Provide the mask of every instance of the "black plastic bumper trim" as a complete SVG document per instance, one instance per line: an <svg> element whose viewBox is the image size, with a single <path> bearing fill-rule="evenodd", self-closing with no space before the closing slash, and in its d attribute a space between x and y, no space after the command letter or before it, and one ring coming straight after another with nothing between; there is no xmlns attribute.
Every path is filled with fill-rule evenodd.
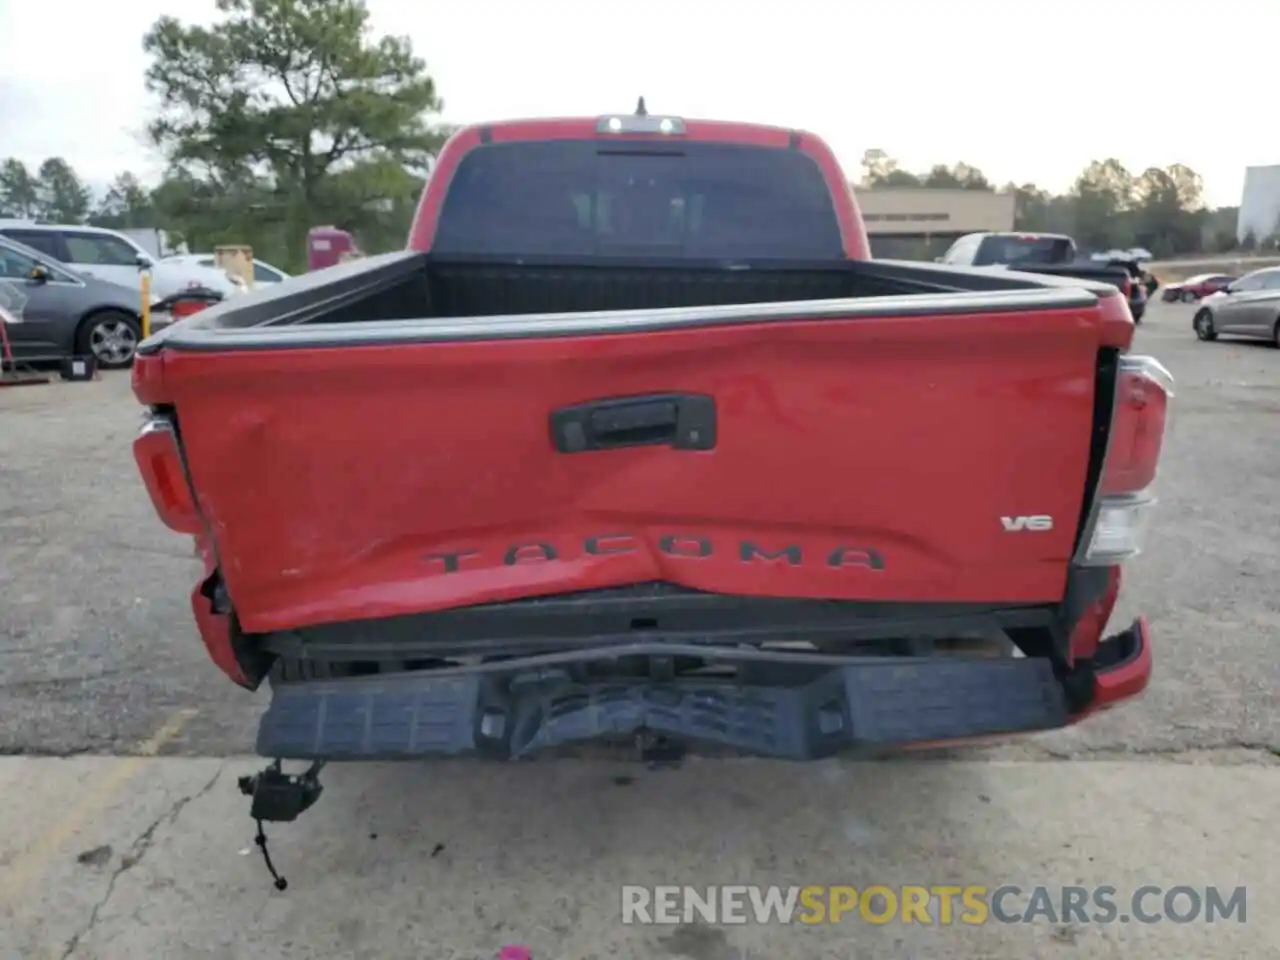
<svg viewBox="0 0 1280 960"><path fill-rule="evenodd" d="M704 678L689 678L579 682L556 670L530 672L526 667L438 675L430 671L279 685L260 724L257 753L280 759L373 760L473 755L514 760L551 748L655 734L676 741L752 755L797 760L815 759L852 749L1053 729L1068 723L1068 701L1048 659L868 658L807 672L807 683L774 686ZM670 658L671 649L654 647L649 654L656 660Z"/></svg>

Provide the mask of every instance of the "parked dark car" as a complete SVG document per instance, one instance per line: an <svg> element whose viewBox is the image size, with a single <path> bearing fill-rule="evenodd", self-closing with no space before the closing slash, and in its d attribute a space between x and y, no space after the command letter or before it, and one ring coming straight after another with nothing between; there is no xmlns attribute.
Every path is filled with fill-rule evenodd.
<svg viewBox="0 0 1280 960"><path fill-rule="evenodd" d="M1191 277L1178 283L1172 283L1165 286L1162 299L1167 302L1179 301L1189 303L1195 302L1225 289L1239 277L1225 274L1204 274Z"/></svg>
<svg viewBox="0 0 1280 960"><path fill-rule="evenodd" d="M22 320L6 327L15 361L56 361L68 356L93 356L100 368L113 369L131 366L141 334L139 291L86 276L24 244L0 236L0 301Z"/></svg>
<svg viewBox="0 0 1280 960"><path fill-rule="evenodd" d="M1134 323L1140 323L1145 313L1150 289L1137 262L1133 260L1100 261L1095 258L1081 258L1074 240L1068 235L1024 232L1008 233L983 232L965 235L956 240L938 262L955 266L1004 266L1017 271L1070 277L1108 283L1120 288L1128 299Z"/></svg>

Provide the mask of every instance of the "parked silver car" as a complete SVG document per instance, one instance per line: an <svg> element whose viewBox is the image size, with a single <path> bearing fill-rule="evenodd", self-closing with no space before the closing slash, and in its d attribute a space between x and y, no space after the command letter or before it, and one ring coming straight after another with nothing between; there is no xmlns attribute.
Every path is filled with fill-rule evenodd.
<svg viewBox="0 0 1280 960"><path fill-rule="evenodd" d="M93 355L103 369L130 367L141 335L139 291L84 275L34 249L0 236L0 306L4 306L9 317L6 328L15 360L27 362L57 360L70 355Z"/></svg>
<svg viewBox="0 0 1280 960"><path fill-rule="evenodd" d="M1280 347L1280 267L1271 267L1252 272L1232 282L1225 288L1204 298L1193 317L1193 329L1201 341L1214 341L1220 334L1265 339Z"/></svg>

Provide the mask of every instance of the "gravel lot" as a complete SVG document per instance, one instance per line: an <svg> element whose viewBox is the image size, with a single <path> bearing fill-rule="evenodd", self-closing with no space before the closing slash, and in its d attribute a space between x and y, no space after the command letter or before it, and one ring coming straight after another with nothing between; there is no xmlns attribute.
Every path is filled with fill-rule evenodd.
<svg viewBox="0 0 1280 960"><path fill-rule="evenodd" d="M543 957L855 957L849 932L788 931L620 930L610 882L649 882L680 870L679 882L836 882L854 859L899 882L935 883L1014 868L1056 883L1110 882L1139 863L1155 863L1167 883L1248 883L1276 891L1277 842L1258 791L1274 799L1280 756L1279 665L1280 583L1280 352L1264 344L1194 341L1187 306L1155 304L1139 333L1139 348L1162 359L1179 381L1158 513L1145 554L1130 566L1117 623L1141 611L1152 617L1157 673L1144 700L1072 730L965 755L958 764L818 765L806 768L746 762L729 778L700 765L661 774L572 766L500 776L493 767L436 780L417 769L336 772L313 831L285 828L285 873L321 870L279 900L242 849L251 845L243 807L233 793L264 697L236 690L208 663L191 622L186 598L198 571L188 542L156 521L129 454L139 415L124 374L89 383L0 390L0 754L20 755L0 764L0 794L20 798L0 838L0 958L23 956L485 956L504 940L523 938L544 946ZM872 957L1115 956L1111 933L1042 926L941 937L882 927L856 942ZM1126 956L1273 956L1280 905L1268 913L1251 905L1261 925L1231 942L1173 927L1179 939L1126 938ZM351 907L354 889L381 898L373 913ZM1120 810L1153 830L1137 835ZM525 790L545 803L512 803ZM104 754L70 761L30 758ZM1051 762L1103 758L1115 764ZM430 814L417 808L430 787ZM154 754L200 759L144 760ZM355 818L358 834L338 835Z"/></svg>

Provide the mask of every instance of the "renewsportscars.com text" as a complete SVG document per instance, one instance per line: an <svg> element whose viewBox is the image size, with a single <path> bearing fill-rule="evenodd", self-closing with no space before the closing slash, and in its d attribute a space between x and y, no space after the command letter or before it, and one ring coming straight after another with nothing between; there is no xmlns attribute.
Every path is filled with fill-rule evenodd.
<svg viewBox="0 0 1280 960"><path fill-rule="evenodd" d="M623 924L682 924L700 921L715 924L828 924L859 921L872 924L977 925L993 923L1172 924L1247 922L1247 889L1240 887L1142 885L1126 892L1111 886L1022 886L1007 884L994 887L983 885L874 885L861 888L841 885L781 886L728 885L707 887L677 886L624 886L621 893Z"/></svg>

